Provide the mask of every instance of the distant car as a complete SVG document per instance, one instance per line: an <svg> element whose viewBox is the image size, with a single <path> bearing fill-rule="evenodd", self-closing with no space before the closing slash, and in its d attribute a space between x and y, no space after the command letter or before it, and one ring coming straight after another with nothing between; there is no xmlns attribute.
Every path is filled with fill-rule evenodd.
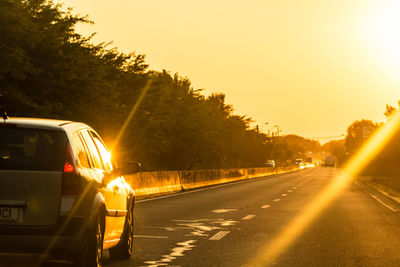
<svg viewBox="0 0 400 267"><path fill-rule="evenodd" d="M335 165L335 158L331 156L327 156L325 159L323 166L328 167L334 167Z"/></svg>
<svg viewBox="0 0 400 267"><path fill-rule="evenodd" d="M275 167L275 163L274 160L268 160L265 164L266 167Z"/></svg>
<svg viewBox="0 0 400 267"><path fill-rule="evenodd" d="M124 179L123 174L132 173L139 171L139 164L135 163L128 165L125 169L117 168L106 146L97 133L86 124L68 121L21 118L11 118L0 122L0 252L15 252L48 254L54 257L73 260L77 266L101 266L103 250L108 248L112 259L130 258L132 252L133 238L133 222L135 199L134 192Z"/></svg>
<svg viewBox="0 0 400 267"><path fill-rule="evenodd" d="M294 164L298 166L302 166L303 164L303 160L301 159L295 159L295 160Z"/></svg>

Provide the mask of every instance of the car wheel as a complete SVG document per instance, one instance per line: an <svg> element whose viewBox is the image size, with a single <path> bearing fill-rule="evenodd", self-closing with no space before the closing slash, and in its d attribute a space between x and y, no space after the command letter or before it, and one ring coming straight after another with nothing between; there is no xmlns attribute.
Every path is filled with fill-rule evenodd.
<svg viewBox="0 0 400 267"><path fill-rule="evenodd" d="M103 250L104 230L102 216L98 215L95 222L91 228L88 232L88 242L85 253L81 253L76 257L74 262L76 266L99 267L103 266L102 265Z"/></svg>
<svg viewBox="0 0 400 267"><path fill-rule="evenodd" d="M109 252L112 259L116 259L118 260L125 259L129 259L131 256L133 248L133 244L134 222L134 210L133 205L128 211L126 219L126 221L123 234L120 241L116 247L110 248Z"/></svg>

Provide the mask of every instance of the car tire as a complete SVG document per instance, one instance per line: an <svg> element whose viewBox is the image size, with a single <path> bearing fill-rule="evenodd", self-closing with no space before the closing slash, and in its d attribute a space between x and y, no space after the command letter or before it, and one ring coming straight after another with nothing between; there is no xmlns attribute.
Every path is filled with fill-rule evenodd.
<svg viewBox="0 0 400 267"><path fill-rule="evenodd" d="M121 239L117 246L109 249L109 251L111 259L120 260L125 259L129 259L131 256L133 249L133 244L134 222L134 208L132 204L127 213L126 221L123 234L122 235Z"/></svg>
<svg viewBox="0 0 400 267"><path fill-rule="evenodd" d="M94 222L88 231L88 236L87 234L88 240L87 245L84 253L81 253L75 257L74 264L75 266L100 267L102 266L103 251L104 229L104 220L102 216L98 215Z"/></svg>

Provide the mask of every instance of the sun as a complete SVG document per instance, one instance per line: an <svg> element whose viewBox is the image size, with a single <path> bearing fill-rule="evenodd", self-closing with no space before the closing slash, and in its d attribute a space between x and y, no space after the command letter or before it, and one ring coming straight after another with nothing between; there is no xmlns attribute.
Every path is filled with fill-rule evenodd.
<svg viewBox="0 0 400 267"><path fill-rule="evenodd" d="M363 41L371 52L371 56L377 57L378 60L387 68L394 72L398 77L400 73L400 0L378 0L368 7L364 13L359 26Z"/></svg>

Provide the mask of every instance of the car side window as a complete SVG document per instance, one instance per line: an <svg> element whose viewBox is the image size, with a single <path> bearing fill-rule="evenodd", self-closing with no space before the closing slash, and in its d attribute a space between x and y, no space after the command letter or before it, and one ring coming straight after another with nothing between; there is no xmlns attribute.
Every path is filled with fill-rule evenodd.
<svg viewBox="0 0 400 267"><path fill-rule="evenodd" d="M95 168L104 170L99 152L91 136L87 130L85 130L81 132L81 133L84 140L89 149L89 153L91 156L93 161L94 167Z"/></svg>
<svg viewBox="0 0 400 267"><path fill-rule="evenodd" d="M77 156L79 166L87 168L90 168L90 165L89 156L85 147L84 143L83 143L81 138L78 133L79 132L76 132L72 134L73 149Z"/></svg>
<svg viewBox="0 0 400 267"><path fill-rule="evenodd" d="M91 131L90 133L100 153L101 158L106 171L111 171L113 170L111 158L111 154L108 150L105 145L97 134Z"/></svg>

